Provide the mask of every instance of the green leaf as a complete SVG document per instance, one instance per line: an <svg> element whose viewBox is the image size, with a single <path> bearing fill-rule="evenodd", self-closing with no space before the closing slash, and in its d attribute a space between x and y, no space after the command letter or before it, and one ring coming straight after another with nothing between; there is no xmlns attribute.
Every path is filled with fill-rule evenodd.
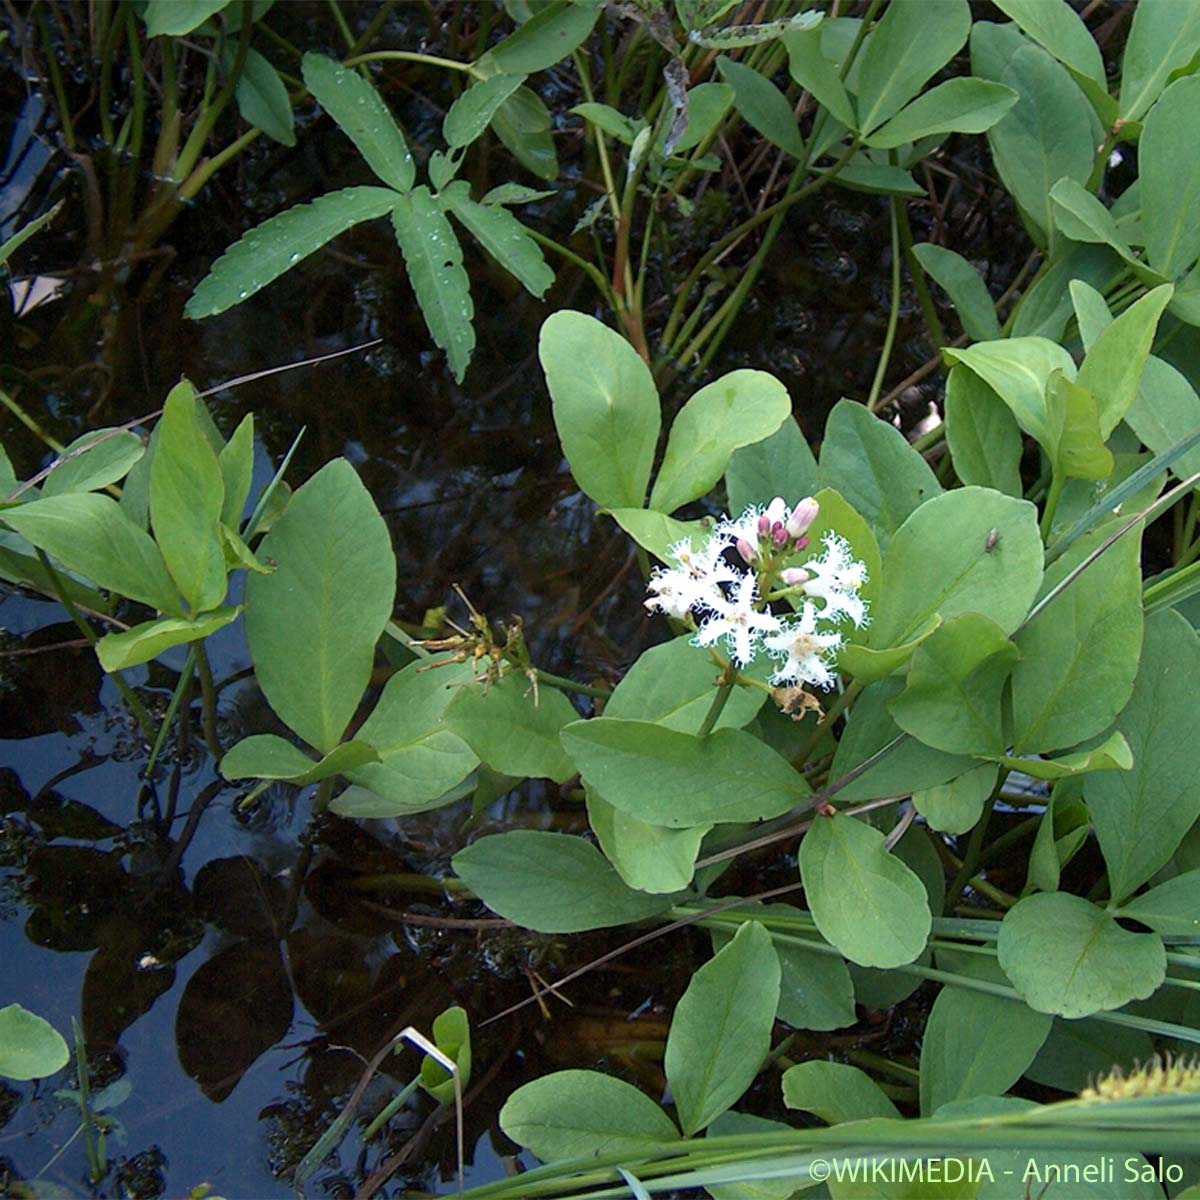
<svg viewBox="0 0 1200 1200"><path fill-rule="evenodd" d="M1179 151L1188 144L1200 118L1200 79L1191 74L1172 83L1150 111L1138 146L1142 223L1147 259L1155 269L1172 279L1188 269L1200 255L1200 168L1191 155Z"/></svg>
<svg viewBox="0 0 1200 1200"><path fill-rule="evenodd" d="M1055 783L1049 802L1043 815L1030 853L1027 882L1023 895L1035 890L1050 892L1058 890L1062 871L1086 841L1091 828L1087 809L1081 799L1083 781L1079 776L1069 776Z"/></svg>
<svg viewBox="0 0 1200 1200"><path fill-rule="evenodd" d="M675 147L674 154L679 155L698 146L709 138L718 127L733 104L735 94L733 87L726 83L706 82L690 88L687 93L687 128Z"/></svg>
<svg viewBox="0 0 1200 1200"><path fill-rule="evenodd" d="M495 204L499 205L526 204L548 198L557 194L556 190L536 190L514 183L503 183L489 190L482 198L481 203L490 205Z"/></svg>
<svg viewBox="0 0 1200 1200"><path fill-rule="evenodd" d="M1014 89L1021 99L987 134L996 167L1002 181L1042 239L1048 239L1053 228L1052 187L1065 176L1085 185L1090 175L1096 141L1094 134L1095 118L1083 94L1066 70L1044 50L1026 40L1012 27L976 21L970 37L972 74Z"/></svg>
<svg viewBox="0 0 1200 1200"><path fill-rule="evenodd" d="M377 187L352 187L326 194L307 204L297 205L259 225L227 249L196 288L185 308L185 317L196 320L214 316L248 298L341 233L358 223L388 214L397 199L395 191Z"/></svg>
<svg viewBox="0 0 1200 1200"><path fill-rule="evenodd" d="M1200 399L1186 377L1176 367L1151 354L1145 365L1137 397L1126 415L1126 421L1143 443L1157 455L1165 454L1200 428ZM1200 471L1200 447L1185 453L1171 468L1174 475L1181 479Z"/></svg>
<svg viewBox="0 0 1200 1200"><path fill-rule="evenodd" d="M443 137L451 149L461 149L471 144L483 133L498 109L524 81L524 74L500 74L474 83L456 99L446 114L442 128Z"/></svg>
<svg viewBox="0 0 1200 1200"><path fill-rule="evenodd" d="M609 105L595 102L586 102L575 106L569 110L572 114L580 116L604 132L616 138L626 145L631 145L639 132L646 127L644 120L637 122Z"/></svg>
<svg viewBox="0 0 1200 1200"><path fill-rule="evenodd" d="M1056 343L1040 337L1013 337L997 341L981 343L963 349L943 348L943 356L953 362L963 364L983 379L1009 407L1020 426L1044 447L1050 443L1045 402L1046 387L1053 370L1061 370L1067 379L1075 380L1075 366L1070 354Z"/></svg>
<svg viewBox="0 0 1200 1200"><path fill-rule="evenodd" d="M602 508L642 508L661 424L658 393L647 365L625 339L590 316L562 309L547 319L540 333L539 354L553 403L554 418L563 450L578 486Z"/></svg>
<svg viewBox="0 0 1200 1200"><path fill-rule="evenodd" d="M555 0L538 11L516 31L485 53L474 65L485 74L528 75L548 68L567 57L587 39L603 8L596 0L577 2Z"/></svg>
<svg viewBox="0 0 1200 1200"><path fill-rule="evenodd" d="M856 1022L854 989L846 963L839 957L823 952L824 946L806 949L794 939L788 942L774 944L781 970L780 997L776 1017L796 1029L826 1031L845 1027ZM803 915L800 910L786 904L748 904L741 911L761 912L767 918L781 917L795 919ZM730 942L732 935L728 930L714 925L710 930L714 951L718 951Z"/></svg>
<svg viewBox="0 0 1200 1200"><path fill-rule="evenodd" d="M822 30L817 28L785 34L782 40L788 51L789 71L793 80L812 95L838 122L850 129L856 128L856 119L853 106L835 64L822 54Z"/></svg>
<svg viewBox="0 0 1200 1200"><path fill-rule="evenodd" d="M304 54L302 69L305 84L321 106L351 140L376 175L391 188L405 193L412 188L415 180L415 165L403 135L379 93L355 70L346 68L329 57L311 52Z"/></svg>
<svg viewBox="0 0 1200 1200"><path fill-rule="evenodd" d="M947 292L957 311L964 329L974 342L1001 338L1001 331L994 304L985 284L974 267L957 253L931 243L921 243L913 247L912 253L924 271Z"/></svg>
<svg viewBox="0 0 1200 1200"><path fill-rule="evenodd" d="M1105 67L1098 47L1086 25L1066 0L995 0L996 6L1018 25L1024 33L1047 50L1071 70L1093 81L1102 88L1107 88Z"/></svg>
<svg viewBox="0 0 1200 1200"><path fill-rule="evenodd" d="M971 27L971 13L965 0L941 0L933 6L926 0L892 0L862 51L858 74L858 129L865 134L872 132L917 94L925 83L955 55L965 42Z"/></svg>
<svg viewBox="0 0 1200 1200"><path fill-rule="evenodd" d="M1015 640L1022 656L1013 673L1012 687L1015 753L1022 754L1045 752L1073 745L1104 730L1124 706L1132 691L1142 640L1142 615L1140 585L1139 538L1135 531L1118 540L1019 632ZM1043 596L1093 552L1109 530L1105 527L1081 538L1047 570L1041 591Z"/></svg>
<svg viewBox="0 0 1200 1200"><path fill-rule="evenodd" d="M1135 7L1122 61L1119 117L1126 122L1140 120L1159 97L1175 72L1186 71L1200 48L1200 11L1190 5L1181 6L1171 0L1144 0Z"/></svg>
<svg viewBox="0 0 1200 1200"><path fill-rule="evenodd" d="M541 687L535 696L529 679L514 673L489 686L462 686L444 714L446 726L465 741L484 763L501 773L521 777L546 777L562 783L576 772L559 741L559 730L578 719L578 714L565 695L552 687Z"/></svg>
<svg viewBox="0 0 1200 1200"><path fill-rule="evenodd" d="M835 181L837 185L851 191L863 192L867 194L906 197L925 197L925 190L913 178L910 172L889 164L875 162L860 154L849 161L838 173Z"/></svg>
<svg viewBox="0 0 1200 1200"><path fill-rule="evenodd" d="M594 1071L571 1070L552 1073L526 1084L514 1091L500 1111L499 1122L505 1134L546 1163L614 1153L631 1160L654 1154L681 1136L668 1115L646 1095L629 1083Z"/></svg>
<svg viewBox="0 0 1200 1200"><path fill-rule="evenodd" d="M1192 870L1165 881L1120 907L1120 916L1138 921L1163 936L1195 938L1200 932L1200 870Z"/></svg>
<svg viewBox="0 0 1200 1200"><path fill-rule="evenodd" d="M434 1019L431 1030L434 1043L442 1053L454 1063L457 1068L460 1090L465 1092L471 1075L472 1055L469 1022L466 1011L457 1005L445 1010ZM423 1089L442 1104L455 1103L456 1093L453 1075L434 1057L427 1054L421 1063L420 1078Z"/></svg>
<svg viewBox="0 0 1200 1200"><path fill-rule="evenodd" d="M973 759L937 751L903 734L888 712L887 705L904 687L903 679L886 678L866 688L856 702L839 742L829 776L832 781L839 780L896 739L902 740L879 761L838 792L838 802L859 801L906 794L948 782L978 765Z"/></svg>
<svg viewBox="0 0 1200 1200"><path fill-rule="evenodd" d="M147 0L144 15L148 37L166 36L180 36L191 32L207 20L231 4L234 0Z"/></svg>
<svg viewBox="0 0 1200 1200"><path fill-rule="evenodd" d="M539 96L527 87L520 87L502 104L493 117L492 128L500 140L521 164L541 179L554 182L558 176L558 164L553 137L551 133L552 121L549 111Z"/></svg>
<svg viewBox="0 0 1200 1200"><path fill-rule="evenodd" d="M892 118L865 139L869 146L885 149L898 147L925 137L953 132L982 133L998 122L1018 101L1018 94L1011 88L1001 84L973 78L954 78L943 83L915 99Z"/></svg>
<svg viewBox="0 0 1200 1200"><path fill-rule="evenodd" d="M46 227L59 213L65 203L65 198L60 200L45 212L21 226L15 233L0 243L0 267L2 267L21 245Z"/></svg>
<svg viewBox="0 0 1200 1200"><path fill-rule="evenodd" d="M1101 245L1072 244L1062 253L1057 253L1049 267L1024 295L1017 309L1011 332L1013 337L1037 336L1060 340L1073 314L1069 285L1072 280L1080 279L1097 288L1108 289L1125 273L1126 265L1110 248Z"/></svg>
<svg viewBox="0 0 1200 1200"><path fill-rule="evenodd" d="M1019 652L996 623L976 613L966 612L949 619L915 650L904 691L889 704L890 712L900 727L926 744L951 754L1001 753L1004 748L1002 692Z"/></svg>
<svg viewBox="0 0 1200 1200"><path fill-rule="evenodd" d="M916 649L942 625L941 615L933 614L916 632L911 639L896 646L883 650L874 650L861 645L850 643L844 646L837 657L839 670L849 673L862 683L875 682L902 671L909 663Z"/></svg>
<svg viewBox="0 0 1200 1200"><path fill-rule="evenodd" d="M946 383L945 412L946 435L955 471L963 484L991 488L1017 498L1023 495L1020 466L1023 449L1021 433L1013 414L990 385L976 373L960 363L951 368Z"/></svg>
<svg viewBox="0 0 1200 1200"><path fill-rule="evenodd" d="M202 430L197 410L198 402L194 387L185 379L168 394L159 424L150 482L150 523L168 569L194 614L204 612L221 603L227 590L225 562L219 531L225 489L217 456Z"/></svg>
<svg viewBox="0 0 1200 1200"><path fill-rule="evenodd" d="M1079 332L1085 351L1089 351L1101 333L1113 320L1112 314L1102 294L1082 280L1072 280L1069 290Z"/></svg>
<svg viewBox="0 0 1200 1200"><path fill-rule="evenodd" d="M666 728L689 734L698 733L716 694L715 685L720 673L707 652L693 645L689 636L682 636L645 651L617 686L604 707L604 717L654 722ZM741 728L748 724L763 706L767 693L756 687L735 685L713 728Z"/></svg>
<svg viewBox="0 0 1200 1200"><path fill-rule="evenodd" d="M338 744L368 685L376 644L391 613L395 595L395 559L386 525L353 468L342 458L327 464L294 493L285 511L259 547L259 557L279 563L272 575L250 574L246 584L246 635L259 684L271 708L299 736L325 754Z"/></svg>
<svg viewBox="0 0 1200 1200"><path fill-rule="evenodd" d="M105 589L172 615L183 615L178 595L158 548L147 533L135 524L112 498L95 493L74 493L32 501L0 512L1 520L52 558Z"/></svg>
<svg viewBox="0 0 1200 1200"><path fill-rule="evenodd" d="M469 198L467 183L460 182L451 185L439 198L440 202L461 222L492 258L519 281L533 296L541 297L554 281L554 272L546 262L539 246L519 220L502 206L477 204Z"/></svg>
<svg viewBox="0 0 1200 1200"><path fill-rule="evenodd" d="M1102 331L1080 367L1077 379L1080 386L1087 388L1095 395L1098 406L1101 438L1107 439L1134 403L1160 318L1174 291L1169 284L1154 289L1142 297Z"/></svg>
<svg viewBox="0 0 1200 1200"><path fill-rule="evenodd" d="M998 939L998 964L1033 1010L1075 1018L1122 1007L1131 1000L1147 998L1162 984L1166 965L1164 946L1156 934L1132 933L1120 927L1114 915L1074 895L1058 892L1028 896L1005 914Z"/></svg>
<svg viewBox="0 0 1200 1200"><path fill-rule="evenodd" d="M472 321L474 311L467 274L463 267L461 247L448 220L427 188L421 185L404 196L394 196L392 219L396 237L404 257L410 280L427 325L437 345L446 352L449 365L456 381L461 383L475 346L475 337Z"/></svg>
<svg viewBox="0 0 1200 1200"><path fill-rule="evenodd" d="M694 974L675 1011L665 1050L665 1070L684 1134L693 1136L735 1103L751 1084L771 1047L771 1033L780 992L780 966L769 934L757 921L744 922L732 941Z"/></svg>
<svg viewBox="0 0 1200 1200"><path fill-rule="evenodd" d="M1114 733L1100 745L1092 749L1063 755L1053 759L1013 755L988 756L1009 770L1020 771L1036 779L1053 781L1098 771L1128 771L1132 766L1133 760L1128 744L1120 733Z"/></svg>
<svg viewBox="0 0 1200 1200"><path fill-rule="evenodd" d="M1133 752L1134 769L1126 773L1111 773L1086 780L1086 798L1109 873L1110 894L1118 900L1128 896L1171 858L1189 828L1200 818L1200 783L1195 770L1193 752L1200 734L1200 714L1195 703L1195 680L1200 677L1200 643L1183 616L1166 609L1148 618L1132 696L1117 720L1117 729L1125 735Z"/></svg>
<svg viewBox="0 0 1200 1200"><path fill-rule="evenodd" d="M222 759L220 766L222 776L229 780L251 778L285 780L301 787L349 771L366 763L377 762L379 756L373 747L361 740L342 743L316 763L291 743L275 735L263 734L245 738L233 746Z"/></svg>
<svg viewBox="0 0 1200 1200"><path fill-rule="evenodd" d="M234 91L240 116L249 124L260 129L275 141L286 146L295 146L294 116L285 83L271 62L253 48L249 47ZM221 56L222 66L227 73L232 71L236 63L238 52L236 44L231 41L225 43Z"/></svg>
<svg viewBox="0 0 1200 1200"><path fill-rule="evenodd" d="M1077 181L1069 177L1056 182L1050 193L1055 226L1068 238L1081 242L1104 244L1110 247L1139 273L1146 271L1120 232L1110 211Z"/></svg>
<svg viewBox="0 0 1200 1200"><path fill-rule="evenodd" d="M774 377L762 371L744 369L732 371L697 391L677 414L672 425L664 458L650 497L650 507L666 514L705 494L721 479L735 450L772 436L791 413L791 400L784 386Z"/></svg>
<svg viewBox="0 0 1200 1200"><path fill-rule="evenodd" d="M749 125L770 142L795 158L803 158L804 147L792 106L773 83L751 67L722 55L717 58L717 65L723 79L734 88L736 108Z"/></svg>
<svg viewBox="0 0 1200 1200"><path fill-rule="evenodd" d="M925 1028L920 1059L920 1098L922 1115L931 1116L945 1103L1004 1093L1019 1080L1033 1060L1050 1032L1052 1016L1033 1011L1022 1003L956 986L944 986L934 1003Z"/></svg>
<svg viewBox="0 0 1200 1200"><path fill-rule="evenodd" d="M675 903L679 897L651 895L627 888L597 848L579 837L529 830L515 830L480 839L457 853L451 861L454 869L467 885L491 910L523 927L544 933L568 933L626 924L663 913Z"/></svg>
<svg viewBox="0 0 1200 1200"><path fill-rule="evenodd" d="M232 623L242 610L238 607L223 607L208 612L193 620L178 618L168 618L142 623L124 632L107 634L98 641L96 648L100 663L104 670L110 673L148 662L170 648L206 638Z"/></svg>
<svg viewBox="0 0 1200 1200"><path fill-rule="evenodd" d="M0 577L12 583L24 584L52 595L56 594L56 587L60 586L75 603L102 612L111 611L112 605L108 597L61 567L56 571L57 583L38 557L32 545L24 538L0 524Z"/></svg>
<svg viewBox="0 0 1200 1200"><path fill-rule="evenodd" d="M911 513L930 498L941 494L941 486L926 462L897 429L876 416L863 405L843 399L833 409L828 419L821 451L819 478L822 487L835 488L872 527L885 549L890 538Z"/></svg>
<svg viewBox="0 0 1200 1200"><path fill-rule="evenodd" d="M54 1074L66 1065L70 1057L70 1051L64 1039L48 1022L15 1002L0 1009L0 1076L18 1080L40 1079Z"/></svg>
<svg viewBox="0 0 1200 1200"><path fill-rule="evenodd" d="M670 560L669 548L684 539L707 539L712 524L699 521L682 522L654 510L638 508L612 508L608 513L634 541L663 562Z"/></svg>
<svg viewBox="0 0 1200 1200"><path fill-rule="evenodd" d="M700 825L685 829L675 829L651 824L613 807L592 789L588 789L586 801L589 823L604 853L629 887L655 894L675 893L687 888L692 882L694 866L703 838L711 829L712 825Z"/></svg>
<svg viewBox="0 0 1200 1200"><path fill-rule="evenodd" d="M948 783L916 791L912 795L913 805L932 829L952 834L965 833L975 825L981 816L985 802L994 788L998 775L998 766L987 764L968 771Z"/></svg>
<svg viewBox="0 0 1200 1200"><path fill-rule="evenodd" d="M445 722L446 709L475 674L471 664L455 664L447 655L436 659L413 662L390 678L370 715L356 736L376 749L380 760L348 771L349 779L376 795L372 802L360 794L343 794L331 802L330 809L341 816L397 816L433 808L478 765L478 756Z"/></svg>
<svg viewBox="0 0 1200 1200"><path fill-rule="evenodd" d="M254 449L254 423L253 414L247 414L238 425L228 442L218 455L218 462L223 482L223 499L220 521L233 532L239 529L252 482Z"/></svg>
<svg viewBox="0 0 1200 1200"><path fill-rule="evenodd" d="M799 861L806 898L820 933L852 962L863 966L894 967L914 961L925 947L932 923L926 891L919 878L886 848L884 834L855 818L839 814L831 817L818 816L801 842Z"/></svg>
<svg viewBox="0 0 1200 1200"><path fill-rule="evenodd" d="M1026 1075L1032 1082L1070 1092L1079 1092L1116 1066L1129 1072L1150 1059L1154 1052L1154 1043L1146 1033L1096 1018L1065 1020L1060 1018L1054 1021L1050 1035Z"/></svg>
<svg viewBox="0 0 1200 1200"><path fill-rule="evenodd" d="M735 450L725 471L725 480L728 508L732 515L740 515L750 504L766 504L777 495L794 502L817 491L817 463L799 426L795 419L785 418L777 431L765 439Z"/></svg>
<svg viewBox="0 0 1200 1200"><path fill-rule="evenodd" d="M101 428L83 435L65 447L58 456L59 465L54 468L41 485L42 497L98 490L123 478L146 452L142 439L132 432ZM0 481L0 499L9 494L16 485L15 477L11 482L7 480Z"/></svg>
<svg viewBox="0 0 1200 1200"><path fill-rule="evenodd" d="M877 648L892 646L911 638L935 612L945 619L963 612L976 612L991 619L1006 633L1012 632L1027 614L1041 579L1042 548L1033 505L983 488L964 487L933 498L914 511L892 538L885 567L882 592L871 628L870 645Z"/></svg>
<svg viewBox="0 0 1200 1200"><path fill-rule="evenodd" d="M569 725L561 732L563 745L586 782L613 806L651 824L682 828L708 823L753 821L780 815L804 804L810 792L801 775L779 754L748 732L730 728L718 729L703 739L649 722L602 717Z"/></svg>
<svg viewBox="0 0 1200 1200"><path fill-rule="evenodd" d="M782 1076L783 1099L788 1108L813 1114L829 1125L875 1117L899 1119L900 1113L875 1082L859 1068L840 1063L814 1059L789 1067Z"/></svg>
<svg viewBox="0 0 1200 1200"><path fill-rule="evenodd" d="M1101 481L1110 478L1115 466L1112 454L1104 444L1096 397L1086 388L1065 378L1059 370L1052 373L1047 385L1046 402L1046 425L1047 441L1044 446L1056 478L1071 478Z"/></svg>

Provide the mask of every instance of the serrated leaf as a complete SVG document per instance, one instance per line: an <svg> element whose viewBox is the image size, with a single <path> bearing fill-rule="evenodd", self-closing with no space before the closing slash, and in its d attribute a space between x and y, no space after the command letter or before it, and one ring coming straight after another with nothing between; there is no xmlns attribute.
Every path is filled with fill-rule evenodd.
<svg viewBox="0 0 1200 1200"><path fill-rule="evenodd" d="M427 188L421 185L405 196L393 196L392 220L398 242L404 257L412 287L435 343L446 352L450 368L457 382L462 382L475 345L475 335L472 323L474 312L468 277L463 267L462 249L447 219Z"/></svg>
<svg viewBox="0 0 1200 1200"><path fill-rule="evenodd" d="M378 177L392 188L405 192L412 188L415 177L415 165L403 135L380 95L360 74L323 55L310 52L304 55L302 70L305 83L325 111L351 140Z"/></svg>
<svg viewBox="0 0 1200 1200"><path fill-rule="evenodd" d="M469 187L464 181L450 186L438 199L467 229L497 263L516 278L534 296L541 297L555 281L554 272L546 261L538 244L515 216L502 206L477 204L469 198Z"/></svg>
<svg viewBox="0 0 1200 1200"><path fill-rule="evenodd" d="M397 192L379 187L353 187L323 195L309 204L297 205L256 227L227 249L196 288L185 308L185 315L194 321L214 316L250 297L342 232L359 223L388 214L397 200Z"/></svg>

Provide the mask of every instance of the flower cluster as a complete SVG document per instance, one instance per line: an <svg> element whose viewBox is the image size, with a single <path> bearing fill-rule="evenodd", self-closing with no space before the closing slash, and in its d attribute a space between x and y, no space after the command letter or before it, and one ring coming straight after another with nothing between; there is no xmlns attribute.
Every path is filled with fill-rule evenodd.
<svg viewBox="0 0 1200 1200"><path fill-rule="evenodd" d="M749 507L739 519L722 519L699 548L688 538L669 548L676 566L654 570L645 607L682 620L690 614L697 621L695 643L706 648L723 641L734 663L744 669L762 648L779 664L771 679L772 685L812 684L826 689L834 682L834 658L845 640L836 627L846 619L859 628L867 623L867 605L859 592L867 579L865 564L854 559L847 541L831 531L823 537L824 552L798 567L785 565L809 548L807 532L818 515L818 504L809 497L790 509L780 497L764 508ZM803 596L799 611L778 615L770 609L770 601ZM735 555L748 570L734 564Z"/></svg>

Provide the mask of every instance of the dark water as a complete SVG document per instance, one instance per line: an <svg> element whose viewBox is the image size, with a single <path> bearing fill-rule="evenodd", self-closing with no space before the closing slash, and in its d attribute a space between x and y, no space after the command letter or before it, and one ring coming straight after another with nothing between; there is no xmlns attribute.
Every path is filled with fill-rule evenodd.
<svg viewBox="0 0 1200 1200"><path fill-rule="evenodd" d="M451 1002L465 1006L475 1027L475 1070L465 1110L470 1182L500 1178L514 1149L494 1125L503 1098L524 1080L564 1066L600 1066L661 1092L660 1055L671 1008L706 943L690 936L623 958L571 990L574 1009L555 1001L479 1029L487 1017L614 943L605 934L558 940L485 926L437 927L420 918L487 918L479 907L447 900L435 883L464 839L511 825L582 829L581 806L538 783L498 799L469 832L464 804L397 824L312 819L311 794L277 786L244 812L239 789L219 783L198 731L171 742L151 781L143 779L149 748L59 606L0 588L0 1003L21 1002L67 1033L75 1016L86 1030L93 1090L126 1079L109 1176L90 1189L76 1106L54 1094L74 1081L72 1068L39 1085L0 1083L0 1190L34 1178L63 1195L178 1196L206 1181L225 1197L288 1196L291 1171L362 1077L364 1060L408 1024L423 1030ZM59 130L10 53L2 90L0 233L66 196L66 213L17 257L18 275L60 274L62 297L19 319L3 314L2 386L59 440L153 410L182 373L201 386L381 338L368 352L218 392L209 403L227 434L247 410L257 414L259 482L305 427L289 476L294 485L338 454L352 461L390 524L399 567L397 618L419 626L427 610L454 604L454 582L494 618L523 615L535 662L578 679L614 679L664 632L643 619L640 583L626 540L577 493L561 459L535 351L539 324L554 307L592 308L591 288L567 269L543 305L478 258L470 259L479 349L463 386L456 386L425 331L385 223L351 232L239 308L199 325L182 320L182 305L213 259L246 228L289 204L365 178L346 141L327 122L309 123L296 150L262 145L215 182L163 237L171 254L94 269L82 164L64 154ZM886 320L889 273L886 201L834 192L794 212L765 275L709 375L747 365L775 371L791 390L798 418L814 441L838 396L865 397ZM363 1149L356 1130L308 1186L310 1195L350 1195L416 1131L416 1151L379 1193L453 1190L453 1127L420 1095L393 1122L383 1143ZM583 147L567 129L558 137L566 182L558 198L526 210L524 218L565 238L589 197L576 185ZM250 682L234 682L221 691L222 742L278 727ZM182 650L126 675L156 716L161 716L184 661ZM49 461L45 448L12 414L1 412L0 437L23 477ZM677 229L653 282L665 295L706 243L707 231ZM914 305L906 293L892 383L929 356ZM387 1062L359 1111L372 1116L419 1065L414 1051ZM240 632L226 630L210 643L219 683L250 666ZM417 134L447 98L399 92L388 97ZM294 39L327 37L323 8L288 5ZM1003 215L969 191L959 204L978 204L973 244L990 246ZM905 424L925 414L934 384L906 396ZM680 379L663 399L670 411L699 381ZM754 880L794 877L787 862L766 865ZM1001 260L994 282L1000 291L1016 266ZM479 172L503 171L499 152Z"/></svg>

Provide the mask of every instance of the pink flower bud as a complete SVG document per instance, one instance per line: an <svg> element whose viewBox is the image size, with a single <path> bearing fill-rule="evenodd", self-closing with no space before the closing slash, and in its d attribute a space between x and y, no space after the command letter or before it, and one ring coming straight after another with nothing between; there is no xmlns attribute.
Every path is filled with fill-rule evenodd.
<svg viewBox="0 0 1200 1200"><path fill-rule="evenodd" d="M808 549L810 545L810 539L806 535L798 538L795 544L795 550L799 551L803 551Z"/></svg>
<svg viewBox="0 0 1200 1200"><path fill-rule="evenodd" d="M757 556L757 549L749 542L743 538L739 538L736 543L736 548L738 553L747 564L753 563Z"/></svg>
<svg viewBox="0 0 1200 1200"><path fill-rule="evenodd" d="M798 586L807 582L810 577L809 573L805 570L801 568L790 568L784 570L781 574L781 578L785 585L790 586Z"/></svg>
<svg viewBox="0 0 1200 1200"><path fill-rule="evenodd" d="M771 521L769 517L765 515L760 515L757 522L757 532L761 535L765 535L769 534L771 527Z"/></svg>
<svg viewBox="0 0 1200 1200"><path fill-rule="evenodd" d="M781 548L787 545L791 538L781 522L775 522L771 530L771 537L776 546Z"/></svg>
<svg viewBox="0 0 1200 1200"><path fill-rule="evenodd" d="M786 528L789 535L794 539L801 537L812 525L819 512L819 505L812 497L808 497L798 503L793 510L787 522Z"/></svg>

